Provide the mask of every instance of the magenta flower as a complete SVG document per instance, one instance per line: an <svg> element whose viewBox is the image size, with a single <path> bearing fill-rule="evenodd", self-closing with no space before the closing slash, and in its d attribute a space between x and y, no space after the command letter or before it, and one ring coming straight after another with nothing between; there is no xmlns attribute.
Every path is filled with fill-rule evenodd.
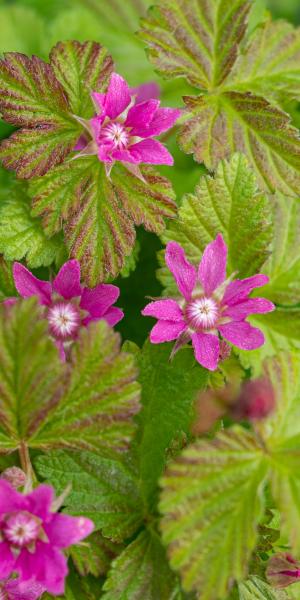
<svg viewBox="0 0 300 600"><path fill-rule="evenodd" d="M103 94L92 92L92 98L98 113L89 121L77 117L90 135L89 141L82 135L74 149L82 151L79 156L96 154L101 162L105 163L106 172L108 176L115 161L120 161L125 164L130 171L138 174L138 165L142 163L173 165L173 158L163 144L153 138L172 127L180 115L180 110L171 108L160 108L160 101L156 98L147 99L150 89L157 97L157 88L154 83L139 87L130 89L127 83L120 75L113 73L111 77L107 93Z"/></svg>
<svg viewBox="0 0 300 600"><path fill-rule="evenodd" d="M41 597L45 590L44 586L41 585L33 580L21 582L19 578L12 578L4 582L0 583L0 600L37 600Z"/></svg>
<svg viewBox="0 0 300 600"><path fill-rule="evenodd" d="M150 342L159 343L176 340L174 352L191 339L194 349L196 361L209 370L215 370L221 357L220 336L241 349L250 350L260 347L265 342L263 334L259 329L253 327L244 319L251 314L271 312L275 308L272 302L263 298L249 298L250 292L255 288L265 285L270 280L262 273L243 280L226 281L227 248L222 236L218 234L215 240L205 248L197 273L196 268L187 261L183 248L176 242L168 243L165 257L167 266L173 275L182 298L177 300L169 298L149 303L141 313L145 316L152 316L159 320L150 333Z"/></svg>
<svg viewBox="0 0 300 600"><path fill-rule="evenodd" d="M64 549L78 542L86 537L92 532L94 525L89 519L81 517L75 517L55 512L54 493L52 486L41 484L32 492L26 495L18 492L6 481L0 479L0 581L9 578L13 573L18 572L20 584L30 581L40 585L51 594L58 595L64 593L64 581L68 571L66 558L63 553Z"/></svg>
<svg viewBox="0 0 300 600"><path fill-rule="evenodd" d="M65 360L65 348L77 337L81 326L86 326L92 321L103 319L112 327L120 321L124 315L121 309L113 306L119 296L119 288L110 284L100 284L92 289L80 285L80 263L76 260L70 260L64 264L52 283L38 279L20 263L14 262L13 273L16 289L23 298L37 296L40 304L44 306L49 325L49 331L59 350L62 360Z"/></svg>

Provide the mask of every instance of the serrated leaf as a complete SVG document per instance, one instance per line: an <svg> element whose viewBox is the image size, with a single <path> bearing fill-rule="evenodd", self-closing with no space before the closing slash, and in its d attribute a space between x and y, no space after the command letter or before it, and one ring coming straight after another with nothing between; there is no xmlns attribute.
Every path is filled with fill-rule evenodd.
<svg viewBox="0 0 300 600"><path fill-rule="evenodd" d="M287 535L291 546L296 555L300 550L300 487L299 464L300 442L300 436L294 440L294 447L290 451L283 445L282 449L279 448L271 452L271 465L272 469L271 476L271 487L273 496L280 511L284 531Z"/></svg>
<svg viewBox="0 0 300 600"><path fill-rule="evenodd" d="M261 579L255 576L251 576L248 580L239 584L239 600L287 600L288 597L285 591L272 589L270 585L265 582Z"/></svg>
<svg viewBox="0 0 300 600"><path fill-rule="evenodd" d="M85 577L80 577L69 560L69 566L70 572L66 579L65 592L63 596L54 596L61 600L97 600L101 597L102 585L102 580L99 578L95 578L91 576ZM53 600L53 596L46 592L41 596L42 600Z"/></svg>
<svg viewBox="0 0 300 600"><path fill-rule="evenodd" d="M64 503L67 513L83 515L92 519L97 530L101 530L103 535L115 541L120 542L134 534L141 524L143 516L143 507L139 495L137 484L130 470L117 459L102 457L90 452L75 452L69 453L62 451L55 451L39 457L35 460L35 465L40 475L50 481L55 487L58 492L62 492L71 482L72 488Z"/></svg>
<svg viewBox="0 0 300 600"><path fill-rule="evenodd" d="M179 142L183 150L188 153L194 153L195 158L200 162L204 162L208 169L214 169L219 161L228 158L235 152L241 152L245 153L257 175L261 187L273 192L277 190L292 196L297 196L300 182L300 141L297 129L291 125L291 119L287 114L260 96L256 96L249 92L241 93L233 91L228 91L218 95L203 96L184 98L192 115L183 127L179 138Z"/></svg>
<svg viewBox="0 0 300 600"><path fill-rule="evenodd" d="M228 275L236 271L239 277L246 277L257 273L269 254L269 246L272 239L272 215L271 206L268 198L259 192L255 176L245 156L236 153L229 162L224 161L219 164L214 177L208 176L202 176L194 194L189 194L185 196L179 210L179 218L169 225L162 238L165 243L173 239L181 244L191 262L198 265L205 247L218 233L222 233L228 246ZM174 290L172 279L165 267L160 272L160 278L163 284Z"/></svg>
<svg viewBox="0 0 300 600"><path fill-rule="evenodd" d="M16 186L14 188L7 191L7 197L0 206L0 253L3 253L5 259L11 261L26 258L28 266L32 268L50 265L57 257L63 247L63 244L60 236L55 236L51 239L47 238L42 227L41 221L37 218L33 218L30 213L30 198L26 195L26 187Z"/></svg>
<svg viewBox="0 0 300 600"><path fill-rule="evenodd" d="M69 366L60 362L58 352L49 336L47 320L43 318L43 307L36 307L35 299L29 299L10 307L0 306L0 362L1 376L0 389L1 435L2 449L18 447L20 440L35 448L92 448L103 451L112 448L116 451L127 447L135 429L132 418L139 408L139 387L135 380L136 370L132 356L120 351L120 337L103 321L92 323L81 331L78 341L73 344Z"/></svg>
<svg viewBox="0 0 300 600"><path fill-rule="evenodd" d="M81 133L81 127L72 114L75 110L82 110L92 114L92 104L89 96L92 90L89 86L94 85L98 92L103 91L113 67L111 58L100 45L92 42L81 43L72 41L58 44L52 51L49 64L34 56L30 59L21 53L7 53L0 63L0 109L6 121L22 129L16 132L1 144L0 157L5 167L16 170L18 176L24 178L43 175L52 167L62 162L67 155L74 147Z"/></svg>
<svg viewBox="0 0 300 600"><path fill-rule="evenodd" d="M300 85L300 30L294 28L291 24L284 21L273 21L269 18L257 27L247 42L234 66L232 74L232 84L237 91L248 91L250 88L252 92L270 99L275 99L279 101L286 101L286 99L300 99L299 89Z"/></svg>
<svg viewBox="0 0 300 600"><path fill-rule="evenodd" d="M197 591L200 600L212 600L225 597L234 580L243 580L247 570L247 564L255 545L257 537L257 526L263 510L262 487L266 475L267 465L261 448L257 446L254 436L238 428L235 432L221 433L212 441L200 441L188 447L174 463L170 465L162 481L163 488L160 505L160 509L163 514L162 526L163 540L169 546L170 566L180 571L184 589Z"/></svg>
<svg viewBox="0 0 300 600"><path fill-rule="evenodd" d="M179 595L178 584L175 576L170 569L166 557L164 548L161 544L159 536L154 532L144 530L139 535L120 555L113 563L103 588L104 593L103 600L125 600L129 599L142 600L179 600Z"/></svg>
<svg viewBox="0 0 300 600"><path fill-rule="evenodd" d="M84 544L72 546L69 551L75 566L80 575L83 577L89 574L98 577L107 573L111 562L116 555L119 554L123 547L107 540L98 532L94 532L89 538L88 542L84 545Z"/></svg>
<svg viewBox="0 0 300 600"><path fill-rule="evenodd" d="M180 443L180 438L188 435L194 416L194 403L197 393L206 386L208 377L207 371L197 364L190 349L184 349L174 357L174 361L170 362L171 344L156 346L147 341L138 359L139 371L139 378L142 388L142 409L138 417L139 428L137 438L140 481L141 489L151 506L156 496L158 481L164 469L172 443Z"/></svg>
<svg viewBox="0 0 300 600"><path fill-rule="evenodd" d="M143 224L147 230L161 233L164 228L164 217L173 217L176 212L173 191L169 182L150 167L143 167L145 183L132 175L121 165L115 165L111 174L111 181L106 177L104 167L95 157L78 159L57 168L41 179L34 181L31 185L31 192L34 196L33 205L33 215L42 215L46 234L51 235L60 230L64 222L65 240L71 256L78 259L82 265L82 274L88 285L92 286L110 276L115 277L124 266L125 260L132 250L135 239L134 222L137 226Z"/></svg>
<svg viewBox="0 0 300 600"><path fill-rule="evenodd" d="M225 80L236 59L239 41L243 38L246 27L246 19L251 5L248 0L235 0L231 3L227 0L171 0L164 0L149 11L147 20L142 20L142 30L140 35L149 47L148 55L160 74L166 77L183 76L194 86L209 89L219 85Z"/></svg>

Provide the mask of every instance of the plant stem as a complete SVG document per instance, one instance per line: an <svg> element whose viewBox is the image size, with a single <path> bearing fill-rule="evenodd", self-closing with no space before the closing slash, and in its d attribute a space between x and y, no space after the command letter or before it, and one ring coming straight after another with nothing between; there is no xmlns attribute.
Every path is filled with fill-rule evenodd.
<svg viewBox="0 0 300 600"><path fill-rule="evenodd" d="M21 441L23 442L20 442L19 450L19 454L21 466L26 475L27 479L25 486L26 487L26 491L30 491L32 490L34 474L33 468L31 463L29 451L28 447L26 443L26 442Z"/></svg>

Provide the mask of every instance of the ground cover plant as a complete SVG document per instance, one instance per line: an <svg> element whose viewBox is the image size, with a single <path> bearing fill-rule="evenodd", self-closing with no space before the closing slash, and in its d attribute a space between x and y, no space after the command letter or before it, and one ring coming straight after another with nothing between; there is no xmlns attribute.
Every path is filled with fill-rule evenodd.
<svg viewBox="0 0 300 600"><path fill-rule="evenodd" d="M0 600L101 600L300 600L300 117L300 39L298 2L253 0L140 0L2 1L0 13Z"/></svg>

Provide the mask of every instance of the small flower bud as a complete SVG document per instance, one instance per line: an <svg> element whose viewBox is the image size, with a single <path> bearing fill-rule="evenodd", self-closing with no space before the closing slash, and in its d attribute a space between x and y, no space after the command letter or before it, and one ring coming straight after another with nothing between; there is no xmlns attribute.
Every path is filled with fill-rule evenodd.
<svg viewBox="0 0 300 600"><path fill-rule="evenodd" d="M278 553L271 557L268 563L266 574L268 580L273 587L278 588L284 588L300 580L300 563L295 560L290 554L286 553Z"/></svg>
<svg viewBox="0 0 300 600"><path fill-rule="evenodd" d="M232 412L233 417L240 420L245 419L250 420L248 421L260 420L268 416L275 409L275 400L274 391L270 382L267 378L259 378L261 379L245 381L242 385L239 394Z"/></svg>
<svg viewBox="0 0 300 600"><path fill-rule="evenodd" d="M8 468L3 471L0 476L1 478L6 480L7 481L16 489L25 486L27 478L26 475L23 470L18 467L14 466L9 468Z"/></svg>

